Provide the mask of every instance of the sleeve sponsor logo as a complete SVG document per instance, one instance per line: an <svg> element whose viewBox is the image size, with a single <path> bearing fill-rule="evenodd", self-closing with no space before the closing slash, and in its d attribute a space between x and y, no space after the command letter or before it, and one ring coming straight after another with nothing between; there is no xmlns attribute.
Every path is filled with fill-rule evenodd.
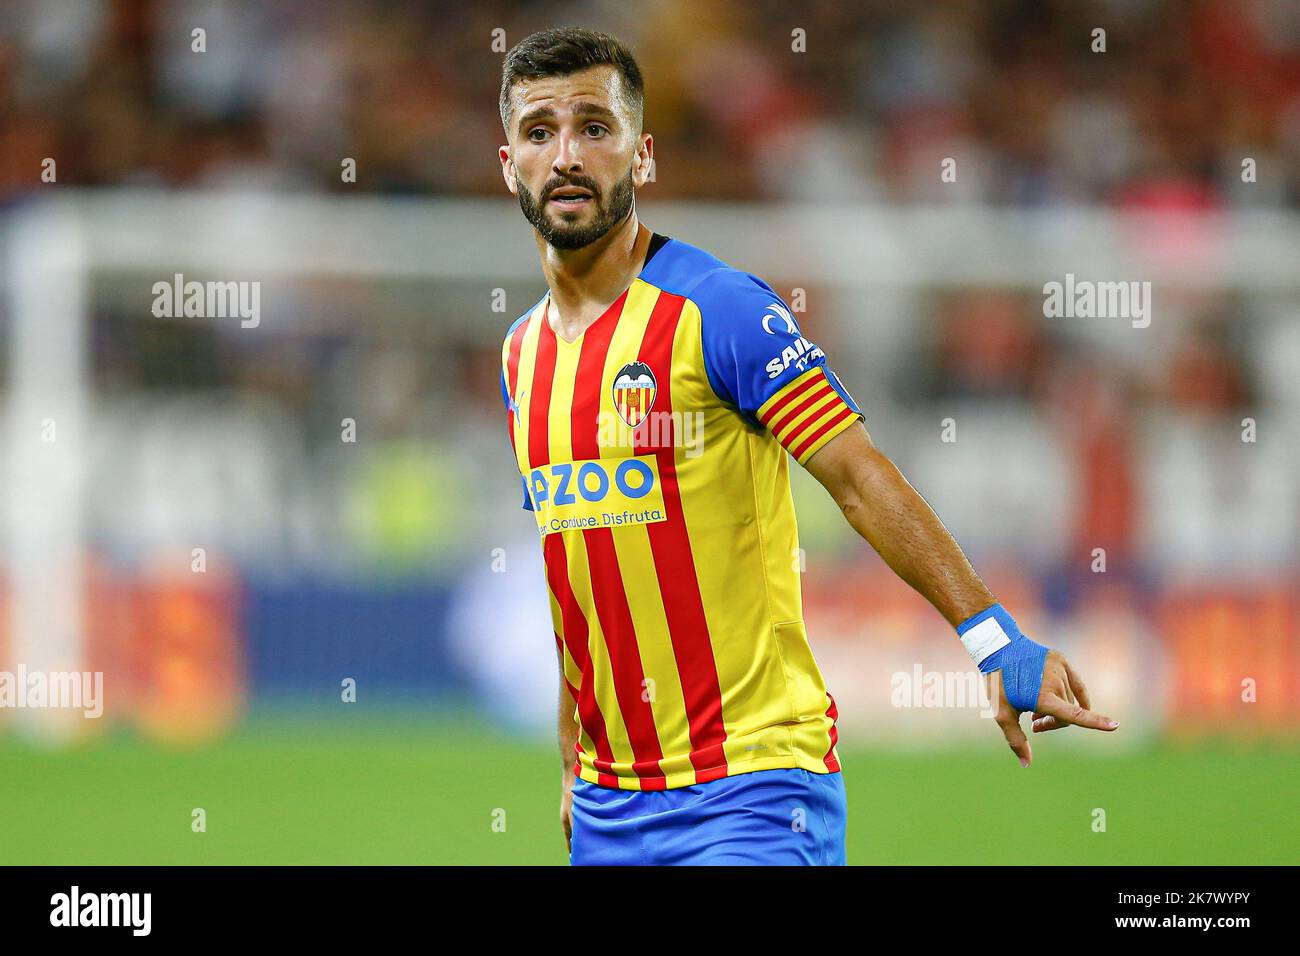
<svg viewBox="0 0 1300 956"><path fill-rule="evenodd" d="M783 349L781 355L770 360L765 367L769 379L776 379L793 366L801 372L807 371L818 358L825 360L825 355L821 349L804 337L800 337Z"/></svg>
<svg viewBox="0 0 1300 956"><path fill-rule="evenodd" d="M773 328L774 323L779 326L783 325L785 333L792 335L799 335L797 327L790 312L779 304L772 304L767 307L767 311L762 320L762 325L767 335L776 334Z"/></svg>

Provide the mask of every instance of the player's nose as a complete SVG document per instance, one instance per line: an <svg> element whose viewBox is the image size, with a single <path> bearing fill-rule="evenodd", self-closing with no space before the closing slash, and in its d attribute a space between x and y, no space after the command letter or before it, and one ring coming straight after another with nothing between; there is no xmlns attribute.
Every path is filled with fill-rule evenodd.
<svg viewBox="0 0 1300 956"><path fill-rule="evenodd" d="M555 171L564 174L582 170L581 144L580 138L565 130L557 137L558 143L558 150L553 164Z"/></svg>

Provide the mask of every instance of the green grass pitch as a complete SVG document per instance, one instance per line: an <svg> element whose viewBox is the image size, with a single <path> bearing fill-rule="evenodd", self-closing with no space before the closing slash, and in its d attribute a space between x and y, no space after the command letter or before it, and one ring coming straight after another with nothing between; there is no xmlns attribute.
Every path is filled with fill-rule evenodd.
<svg viewBox="0 0 1300 956"><path fill-rule="evenodd" d="M39 751L9 736L0 740L0 864L470 864L559 865L567 862L558 824L558 765L552 746L483 732L463 720L402 719L388 717L348 720L256 719L218 743L191 750L170 750L126 736L64 751ZM946 752L891 753L841 748L850 803L848 853L850 864L1294 864L1300 861L1300 750L1282 746L1158 748L1099 758L1038 746L1034 766L1023 771L999 741L984 749ZM206 833L191 831L192 809L206 811ZM1106 832L1093 831L1094 808L1105 810Z"/></svg>

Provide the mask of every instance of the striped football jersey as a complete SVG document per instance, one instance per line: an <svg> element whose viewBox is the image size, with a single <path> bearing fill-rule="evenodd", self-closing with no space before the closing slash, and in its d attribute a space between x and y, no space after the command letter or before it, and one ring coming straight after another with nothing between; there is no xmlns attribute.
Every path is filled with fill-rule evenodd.
<svg viewBox="0 0 1300 956"><path fill-rule="evenodd" d="M647 790L686 786L749 771L796 767L822 773L837 771L835 707L811 653L802 614L796 520L789 484L788 455L801 464L862 416L817 346L802 336L790 310L765 282L679 240L654 235L644 266L632 286L572 343L555 335L548 318L550 294L511 326L502 348L502 385L511 440L524 485L524 506L533 512L540 535L555 636L579 729L575 768L583 780L612 787Z"/></svg>

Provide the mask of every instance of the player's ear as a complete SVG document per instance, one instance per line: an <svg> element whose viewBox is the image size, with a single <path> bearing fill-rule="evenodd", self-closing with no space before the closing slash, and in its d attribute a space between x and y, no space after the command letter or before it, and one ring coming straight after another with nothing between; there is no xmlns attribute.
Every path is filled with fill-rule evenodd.
<svg viewBox="0 0 1300 956"><path fill-rule="evenodd" d="M650 181L653 171L653 140L650 134L644 133L640 135L640 143L636 155L636 161L634 165L633 176L634 186L639 187Z"/></svg>
<svg viewBox="0 0 1300 956"><path fill-rule="evenodd" d="M499 158L501 162L503 178L509 191L516 196L517 194L515 166L510 156L510 149L508 145L504 145L499 148Z"/></svg>

